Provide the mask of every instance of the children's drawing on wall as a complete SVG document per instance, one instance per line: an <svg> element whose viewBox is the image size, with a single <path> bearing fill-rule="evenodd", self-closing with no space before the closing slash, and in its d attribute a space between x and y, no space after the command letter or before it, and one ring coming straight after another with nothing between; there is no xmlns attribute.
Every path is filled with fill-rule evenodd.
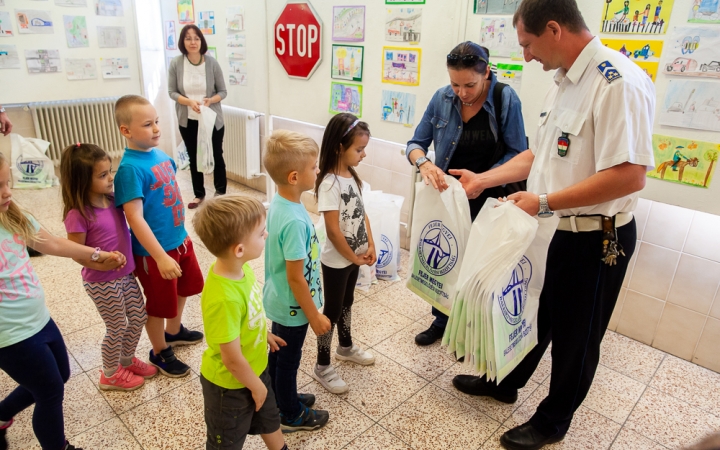
<svg viewBox="0 0 720 450"><path fill-rule="evenodd" d="M215 35L215 22L214 11L200 11L199 14L199 19L197 24L200 29L204 35Z"/></svg>
<svg viewBox="0 0 720 450"><path fill-rule="evenodd" d="M239 60L235 60L229 59L229 85L239 85L246 86L248 82L247 71L247 61Z"/></svg>
<svg viewBox="0 0 720 450"><path fill-rule="evenodd" d="M179 22L181 24L189 24L195 22L194 9L194 4L193 0L177 0L177 6Z"/></svg>
<svg viewBox="0 0 720 450"><path fill-rule="evenodd" d="M420 77L421 49L393 47L383 47L383 65L382 82L415 86L419 85Z"/></svg>
<svg viewBox="0 0 720 450"><path fill-rule="evenodd" d="M523 60L522 46L520 47L516 31L512 26L512 16L506 16L504 17L495 17L483 18L481 23L480 44L488 49L490 56L494 56L509 57L515 60Z"/></svg>
<svg viewBox="0 0 720 450"><path fill-rule="evenodd" d="M228 59L241 60L246 60L247 56L246 51L247 51L246 47L233 47L227 49L227 55Z"/></svg>
<svg viewBox="0 0 720 450"><path fill-rule="evenodd" d="M388 8L386 13L385 32L385 38L387 41L410 42L419 42L421 37L422 17L422 8Z"/></svg>
<svg viewBox="0 0 720 450"><path fill-rule="evenodd" d="M365 25L365 6L333 6L333 19L332 40L337 41L364 41Z"/></svg>
<svg viewBox="0 0 720 450"><path fill-rule="evenodd" d="M385 0L385 4L425 4L427 0Z"/></svg>
<svg viewBox="0 0 720 450"><path fill-rule="evenodd" d="M215 47L211 47L209 46L206 54L210 55L212 57L217 60L217 48Z"/></svg>
<svg viewBox="0 0 720 450"><path fill-rule="evenodd" d="M165 21L165 45L167 50L177 50L177 43L176 28L175 21Z"/></svg>
<svg viewBox="0 0 720 450"><path fill-rule="evenodd" d="M55 4L59 6L78 7L86 7L87 5L87 0L55 0Z"/></svg>
<svg viewBox="0 0 720 450"><path fill-rule="evenodd" d="M362 46L342 45L337 45L333 44L332 50L331 78L355 81L362 81L363 63L363 56L364 50Z"/></svg>
<svg viewBox="0 0 720 450"><path fill-rule="evenodd" d="M99 48L118 48L127 47L127 41L125 27L111 27L97 26Z"/></svg>
<svg viewBox="0 0 720 450"><path fill-rule="evenodd" d="M32 74L43 73L57 73L61 72L61 62L58 50L37 49L39 50L25 50L25 54L28 72Z"/></svg>
<svg viewBox="0 0 720 450"><path fill-rule="evenodd" d="M49 11L39 10L17 10L16 8L15 13L18 25L19 34L52 34L54 33L51 15Z"/></svg>
<svg viewBox="0 0 720 450"><path fill-rule="evenodd" d="M716 0L693 0L689 15L688 22L695 23L720 24L720 1Z"/></svg>
<svg viewBox="0 0 720 450"><path fill-rule="evenodd" d="M0 69L20 69L20 62L18 53L16 45L0 45Z"/></svg>
<svg viewBox="0 0 720 450"><path fill-rule="evenodd" d="M359 85L331 82L330 106L329 111L332 113L341 113L345 112L353 114L358 117L362 117L362 86Z"/></svg>
<svg viewBox="0 0 720 450"><path fill-rule="evenodd" d="M72 48L89 47L89 41L86 20L85 16L63 16L63 20L65 31L68 47Z"/></svg>
<svg viewBox="0 0 720 450"><path fill-rule="evenodd" d="M122 2L122 0L96 0L95 5L96 15L103 16L123 16L124 12Z"/></svg>
<svg viewBox="0 0 720 450"><path fill-rule="evenodd" d="M233 34L228 34L226 37L226 46L232 48L246 48L246 38L244 33L235 33Z"/></svg>
<svg viewBox="0 0 720 450"><path fill-rule="evenodd" d="M668 28L668 24L674 0L605 0L605 9L601 25L601 31L605 33L650 34L665 34Z"/></svg>
<svg viewBox="0 0 720 450"><path fill-rule="evenodd" d="M381 102L382 109L381 120L389 122L399 123L408 126L413 126L416 100L416 95L408 93L393 91L383 90Z"/></svg>
<svg viewBox="0 0 720 450"><path fill-rule="evenodd" d="M660 109L659 124L664 125L720 132L720 87L713 81L699 81L669 80L664 102Z"/></svg>
<svg viewBox="0 0 720 450"><path fill-rule="evenodd" d="M638 65L655 82L657 75L660 59L662 55L663 45L663 41L659 40L641 39L606 39L604 38L600 41L606 46L620 52Z"/></svg>
<svg viewBox="0 0 720 450"><path fill-rule="evenodd" d="M709 188L720 151L720 144L659 135L653 135L653 145L656 168L646 174L649 177L698 187Z"/></svg>
<svg viewBox="0 0 720 450"><path fill-rule="evenodd" d="M486 14L497 15L514 14L521 0L474 0L474 14Z"/></svg>
<svg viewBox="0 0 720 450"><path fill-rule="evenodd" d="M97 78L97 73L95 60L91 58L89 59L65 59L66 72L68 80L80 80L93 79Z"/></svg>
<svg viewBox="0 0 720 450"><path fill-rule="evenodd" d="M0 37L11 37L14 35L12 30L13 30L11 22L11 17L9 12L4 11L0 11Z"/></svg>
<svg viewBox="0 0 720 450"><path fill-rule="evenodd" d="M244 7L228 7L226 11L227 31L234 32L245 31L244 14Z"/></svg>
<svg viewBox="0 0 720 450"><path fill-rule="evenodd" d="M104 79L131 78L130 71L129 62L128 58L101 58L101 69Z"/></svg>
<svg viewBox="0 0 720 450"><path fill-rule="evenodd" d="M515 64L497 63L499 64L492 64L492 69L495 73L498 81L510 85L518 94L521 92L522 80L523 65Z"/></svg>
<svg viewBox="0 0 720 450"><path fill-rule="evenodd" d="M665 57L661 66L662 71L668 75L720 78L720 28L680 27L676 27L667 41L665 48Z"/></svg>

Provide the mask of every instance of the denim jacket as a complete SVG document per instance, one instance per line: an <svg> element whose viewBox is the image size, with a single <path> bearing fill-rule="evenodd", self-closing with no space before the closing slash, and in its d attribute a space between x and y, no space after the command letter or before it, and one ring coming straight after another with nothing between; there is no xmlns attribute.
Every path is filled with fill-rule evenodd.
<svg viewBox="0 0 720 450"><path fill-rule="evenodd" d="M431 143L434 143L435 153L435 164L442 170L446 172L462 133L461 101L455 94L450 85L436 91L415 131L413 138L407 144L406 155L408 159L412 150L421 149L426 154ZM494 167L501 165L528 148L521 108L521 102L516 92L509 86L502 91L502 113L500 129L507 148L507 153ZM498 78L491 72L491 82L488 95L482 107L489 113L491 130L496 140L498 127L495 111L493 93Z"/></svg>

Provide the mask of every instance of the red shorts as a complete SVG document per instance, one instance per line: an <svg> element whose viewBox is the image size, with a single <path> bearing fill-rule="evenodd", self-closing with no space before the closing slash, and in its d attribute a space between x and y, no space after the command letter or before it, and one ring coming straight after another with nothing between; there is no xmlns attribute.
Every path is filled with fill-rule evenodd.
<svg viewBox="0 0 720 450"><path fill-rule="evenodd" d="M163 279L155 261L151 256L145 256L133 255L136 266L135 273L143 289L146 300L146 311L149 316L164 318L173 318L177 316L177 304L178 296L187 297L201 293L204 286L204 280L190 239L188 236L181 246L173 250L167 251L168 255L179 263L182 273L181 277L170 280Z"/></svg>

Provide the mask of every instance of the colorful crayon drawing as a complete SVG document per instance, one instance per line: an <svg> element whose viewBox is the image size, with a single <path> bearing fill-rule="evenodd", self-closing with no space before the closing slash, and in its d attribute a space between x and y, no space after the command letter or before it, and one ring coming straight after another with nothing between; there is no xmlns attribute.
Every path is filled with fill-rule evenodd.
<svg viewBox="0 0 720 450"><path fill-rule="evenodd" d="M413 126L416 101L416 95L408 93L402 92L383 90L382 93L381 105L382 109L381 116L381 120L388 122L400 123L406 126Z"/></svg>
<svg viewBox="0 0 720 450"><path fill-rule="evenodd" d="M177 0L177 5L179 21L180 24L189 24L195 22L194 9L194 4L193 0Z"/></svg>
<svg viewBox="0 0 720 450"><path fill-rule="evenodd" d="M720 1L716 0L693 0L689 15L688 22L694 23L715 24L720 24Z"/></svg>
<svg viewBox="0 0 720 450"><path fill-rule="evenodd" d="M661 70L668 75L720 78L720 29L716 28L686 27L676 27L667 41L665 47L665 56L661 65Z"/></svg>
<svg viewBox="0 0 720 450"><path fill-rule="evenodd" d="M27 69L29 73L56 73L61 72L61 63L58 50L48 50L42 49L40 50L25 50Z"/></svg>
<svg viewBox="0 0 720 450"><path fill-rule="evenodd" d="M509 57L514 60L523 60L523 54L522 48L519 44L516 30L512 25L512 16L504 17L491 17L482 19L480 38L480 43L490 51L490 56L494 56Z"/></svg>
<svg viewBox="0 0 720 450"><path fill-rule="evenodd" d="M20 69L20 62L18 53L16 45L0 45L0 69Z"/></svg>
<svg viewBox="0 0 720 450"><path fill-rule="evenodd" d="M421 49L417 48L383 47L383 65L382 82L397 84L417 86L420 82Z"/></svg>
<svg viewBox="0 0 720 450"><path fill-rule="evenodd" d="M199 14L199 19L197 24L200 29L204 35L215 35L215 22L214 11L200 11Z"/></svg>
<svg viewBox="0 0 720 450"><path fill-rule="evenodd" d="M165 21L165 41L167 50L177 50L177 45L176 28L175 21Z"/></svg>
<svg viewBox="0 0 720 450"><path fill-rule="evenodd" d="M333 19L332 40L337 41L363 41L365 32L365 6L333 6Z"/></svg>
<svg viewBox="0 0 720 450"><path fill-rule="evenodd" d="M710 81L669 80L665 98L658 115L658 122L663 125L720 132L720 90L715 82Z"/></svg>
<svg viewBox="0 0 720 450"><path fill-rule="evenodd" d="M245 30L244 15L244 8L240 7L228 7L226 11L227 15L227 31L236 32L243 31Z"/></svg>
<svg viewBox="0 0 720 450"><path fill-rule="evenodd" d="M72 48L85 47L89 47L89 41L86 20L85 16L63 16L63 19L68 47Z"/></svg>
<svg viewBox="0 0 720 450"><path fill-rule="evenodd" d="M642 39L637 40L625 39L604 39L600 39L604 45L618 51L630 59L642 69L655 82L657 75L659 66L659 62L662 55L663 45L663 41L658 40Z"/></svg>
<svg viewBox="0 0 720 450"><path fill-rule="evenodd" d="M122 2L122 0L97 0L95 4L96 15L103 16L123 16L124 12Z"/></svg>
<svg viewBox="0 0 720 450"><path fill-rule="evenodd" d="M647 34L666 34L669 24L669 20L674 0L606 0L605 10L601 23L601 32L606 33Z"/></svg>
<svg viewBox="0 0 720 450"><path fill-rule="evenodd" d="M517 64L497 63L499 64L492 64L492 69L496 74L498 81L509 85L520 95L522 83L523 65Z"/></svg>
<svg viewBox="0 0 720 450"><path fill-rule="evenodd" d="M363 56L364 50L362 46L342 45L337 45L333 44L332 50L331 78L348 80L353 81L362 81L363 63Z"/></svg>
<svg viewBox="0 0 720 450"><path fill-rule="evenodd" d="M718 155L720 151L720 144L667 136L653 135L653 146L656 169L648 172L647 177L699 187L708 188L712 180L713 172L718 160Z"/></svg>
<svg viewBox="0 0 720 450"><path fill-rule="evenodd" d="M422 23L422 9L418 8L388 8L387 11L385 25L385 39L389 41L408 42L420 42Z"/></svg>
<svg viewBox="0 0 720 450"><path fill-rule="evenodd" d="M15 14L17 19L19 34L52 34L54 33L51 15L49 11L39 10L15 10Z"/></svg>
<svg viewBox="0 0 720 450"><path fill-rule="evenodd" d="M14 36L12 29L10 13L4 11L0 11L0 37L10 37Z"/></svg>
<svg viewBox="0 0 720 450"><path fill-rule="evenodd" d="M474 13L477 14L501 15L510 14L514 14L521 0L474 0Z"/></svg>
<svg viewBox="0 0 720 450"><path fill-rule="evenodd" d="M330 106L329 111L332 113L341 113L345 112L353 114L358 117L362 117L362 86L360 85L331 82Z"/></svg>
<svg viewBox="0 0 720 450"><path fill-rule="evenodd" d="M89 59L66 59L65 62L67 78L69 80L80 80L93 79L97 78L97 72L95 60L91 58Z"/></svg>
<svg viewBox="0 0 720 450"><path fill-rule="evenodd" d="M246 86L248 82L247 69L247 61L237 60L228 60L230 72L229 77L230 85L239 85Z"/></svg>

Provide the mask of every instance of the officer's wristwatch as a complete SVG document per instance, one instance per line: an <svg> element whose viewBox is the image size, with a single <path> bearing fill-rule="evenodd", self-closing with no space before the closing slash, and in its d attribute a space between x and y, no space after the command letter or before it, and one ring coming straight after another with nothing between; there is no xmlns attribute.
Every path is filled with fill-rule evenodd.
<svg viewBox="0 0 720 450"><path fill-rule="evenodd" d="M420 168L420 166L426 162L430 161L429 160L426 156L421 156L415 160L415 164L418 169Z"/></svg>
<svg viewBox="0 0 720 450"><path fill-rule="evenodd" d="M547 194L539 194L539 208L538 217L542 218L546 218L554 216L554 211L550 209L548 203L547 198Z"/></svg>

